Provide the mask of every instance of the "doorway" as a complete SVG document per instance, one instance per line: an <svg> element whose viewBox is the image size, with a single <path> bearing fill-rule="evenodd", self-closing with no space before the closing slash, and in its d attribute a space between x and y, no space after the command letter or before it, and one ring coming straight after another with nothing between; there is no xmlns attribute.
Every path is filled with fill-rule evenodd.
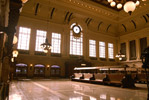
<svg viewBox="0 0 149 100"><path fill-rule="evenodd" d="M44 77L45 75L45 66L41 64L36 64L34 67L34 77Z"/></svg>
<svg viewBox="0 0 149 100"><path fill-rule="evenodd" d="M27 64L21 63L17 64L16 64L15 77L27 77Z"/></svg>
<svg viewBox="0 0 149 100"><path fill-rule="evenodd" d="M50 72L51 70L51 77L60 77L60 66L56 65L52 65L51 68Z"/></svg>

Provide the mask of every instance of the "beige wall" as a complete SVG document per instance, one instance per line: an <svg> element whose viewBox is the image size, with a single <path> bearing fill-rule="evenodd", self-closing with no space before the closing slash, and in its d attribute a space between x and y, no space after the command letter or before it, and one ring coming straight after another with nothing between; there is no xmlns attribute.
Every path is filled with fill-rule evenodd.
<svg viewBox="0 0 149 100"><path fill-rule="evenodd" d="M65 62L70 59L69 52L70 32L69 34L70 25L75 22L79 23L82 26L83 30L83 55L85 59L85 60L90 61L93 65L94 66L113 65L116 65L117 63L113 61L109 61L108 58L108 51L107 44L109 43L113 43L114 45L114 57L117 51L117 44L116 37L110 36L111 35L106 35L102 33L97 33L93 31L88 30L88 29L85 23L80 19L74 19L68 24L59 24L50 22L42 21L44 20L39 20L27 17L25 17L21 16L19 20L18 26L17 29L17 34L18 36L19 28L20 26L25 27L31 28L30 46L29 49L29 55L25 54L19 54L17 61L19 63L24 63L29 64L27 65L33 64L33 66L36 64L52 65L55 64L60 66L61 68L61 76L65 76ZM62 38L61 43L61 57L52 57L50 54L50 53L45 56L40 56L34 55L35 47L36 35L36 31L37 29L44 30L46 30L49 41L51 42L51 36L52 32L61 33ZM97 54L97 60L91 60L89 56L89 39L93 39L96 40L97 48L96 46ZM100 61L99 56L99 41L104 41L106 44L106 55L107 61ZM29 70L29 75L32 76L33 70ZM50 69L49 72L47 70L46 75L49 75ZM18 45L15 45L15 49L17 46Z"/></svg>
<svg viewBox="0 0 149 100"><path fill-rule="evenodd" d="M102 66L117 65L119 61L116 57L114 61L109 61L108 56L108 50L107 46L109 42L114 44L114 58L120 49L120 43L126 42L127 52L126 56L128 57L127 61L121 63L125 64L129 64L130 66L134 66L134 62L139 67L141 66L139 46L139 39L143 37L147 37L148 43L149 46L149 34L148 36L149 28L149 24L144 22L144 18L139 16L145 13L146 13L147 8L143 10L145 11L138 16L138 13L134 14L130 16L126 14L118 13L118 12L103 8L99 6L92 5L90 1L86 1L76 0L76 2L71 2L71 0L61 0L58 2L54 0L49 2L44 0L39 0L41 1L31 1L25 4L22 11L17 28L17 34L18 36L19 26L31 28L31 36L30 41L29 54L19 54L18 58L17 59L18 63L25 63L29 65L33 63L32 67L28 65L28 70L31 67L32 70L29 70L29 77L33 75L33 69L34 64L44 64L45 66L50 65L56 64L60 66L61 68L61 76L65 76L65 62L71 59L69 55L70 41L70 25L75 22L81 25L83 29L83 53L84 59L92 63L93 66ZM61 43L61 57L52 57L50 52L45 56L34 55L35 50L36 32L37 29L43 30L47 31L47 37L50 42L51 42L51 36L52 32L60 33L62 34ZM133 61L129 61L129 41L131 41L132 40L136 40L136 44L137 60ZM96 41L96 50L97 60L91 60L89 56L89 39L97 40ZM99 41L104 41L106 44L106 61L101 61L99 58ZM38 11L36 16L35 14L35 6L38 2L40 5ZM129 22L132 20L135 21L137 26L136 30L133 24ZM92 21L87 25L86 19L92 19ZM50 70L46 70L46 75L49 76L50 74L49 75ZM55 9L51 19L51 16L52 12L51 12L54 7ZM126 26L127 31L126 33L122 24ZM102 23L98 30L98 26L102 21ZM67 16L66 17L67 13L70 18L70 22L68 17ZM108 31L107 29L109 25L111 25L109 29ZM72 16L69 15L72 13ZM17 45L15 45L16 49ZM142 12L142 10L139 11ZM120 37L118 36L121 35Z"/></svg>
<svg viewBox="0 0 149 100"><path fill-rule="evenodd" d="M143 29L135 31L136 32L128 33L130 34L120 36L120 43L123 43L125 42L126 44L126 55L127 61L121 62L127 64L131 67L133 67L134 63L136 66L137 67L142 67L142 63L140 58L141 54L140 49L140 38L148 37L147 38L147 46L149 46L149 25L147 24L146 23L146 27L143 28ZM136 55L137 59L135 60L129 60L129 41L132 41L130 40L135 40L136 42ZM120 45L119 43L119 48L120 46Z"/></svg>

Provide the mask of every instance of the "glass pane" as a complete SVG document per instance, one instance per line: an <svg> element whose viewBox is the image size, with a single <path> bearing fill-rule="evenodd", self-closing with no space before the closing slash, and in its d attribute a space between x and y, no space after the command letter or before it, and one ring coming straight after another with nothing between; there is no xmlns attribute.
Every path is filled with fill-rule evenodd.
<svg viewBox="0 0 149 100"><path fill-rule="evenodd" d="M105 58L105 42L100 41L99 44L99 57L101 58Z"/></svg>
<svg viewBox="0 0 149 100"><path fill-rule="evenodd" d="M19 34L18 45L17 49L18 47L18 49L29 50L29 45L30 39L31 29L30 28L20 27L19 30Z"/></svg>
<svg viewBox="0 0 149 100"><path fill-rule="evenodd" d="M113 59L114 57L113 44L112 43L108 43L108 58Z"/></svg>
<svg viewBox="0 0 149 100"><path fill-rule="evenodd" d="M75 38L74 37L71 29L70 31L70 54L73 55L83 55L83 33L81 33L81 37L77 39ZM75 23L73 23L70 28L71 28L75 25L77 24ZM80 24L79 26L81 27ZM82 28L81 29L82 31Z"/></svg>
<svg viewBox="0 0 149 100"><path fill-rule="evenodd" d="M62 53L60 52L61 48L61 34L57 33L52 33L52 45L51 52L54 53Z"/></svg>
<svg viewBox="0 0 149 100"><path fill-rule="evenodd" d="M46 36L47 32L45 31L37 30L36 35L36 44L35 51L42 51L43 53L43 50L40 46L41 44L45 42L46 38Z"/></svg>
<svg viewBox="0 0 149 100"><path fill-rule="evenodd" d="M96 57L96 41L94 40L89 40L89 56L92 57Z"/></svg>

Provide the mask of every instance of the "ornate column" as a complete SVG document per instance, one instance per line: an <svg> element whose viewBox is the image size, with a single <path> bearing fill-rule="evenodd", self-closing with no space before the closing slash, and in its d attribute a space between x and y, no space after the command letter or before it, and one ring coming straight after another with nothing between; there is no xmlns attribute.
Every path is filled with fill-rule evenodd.
<svg viewBox="0 0 149 100"><path fill-rule="evenodd" d="M3 51L6 35L5 33L4 35L3 29L4 31L4 27L8 26L8 22L9 8L9 0L0 0L0 33L1 31L0 36L0 83L1 81L2 71L3 53L5 51Z"/></svg>
<svg viewBox="0 0 149 100"><path fill-rule="evenodd" d="M3 52L4 57L3 55L3 60L2 67L3 65L2 70L2 77L3 75L2 80L3 82L7 82L9 78L8 75L9 77L10 62L10 61L12 54L13 40L14 34L16 31L15 27L16 27L18 22L20 10L19 10L22 6L22 1L20 0L10 0L9 7L9 14L8 27L1 27L0 30L6 33L8 37L8 40L5 45L6 46L5 49L4 54Z"/></svg>
<svg viewBox="0 0 149 100"><path fill-rule="evenodd" d="M8 25L9 9L9 0L0 0L0 23L1 29L3 27L7 27Z"/></svg>

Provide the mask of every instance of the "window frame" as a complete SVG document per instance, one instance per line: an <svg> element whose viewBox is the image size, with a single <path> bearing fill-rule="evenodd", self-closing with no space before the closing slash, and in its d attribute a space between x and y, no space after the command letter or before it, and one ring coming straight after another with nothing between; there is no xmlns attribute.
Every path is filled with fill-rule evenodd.
<svg viewBox="0 0 149 100"><path fill-rule="evenodd" d="M79 24L75 23L73 23L70 27L70 41L69 54L72 56L83 56L83 35L82 28ZM73 31L72 30L73 26L76 26L74 25L78 25L81 29L80 37L77 38L73 36Z"/></svg>
<svg viewBox="0 0 149 100"><path fill-rule="evenodd" d="M97 55L96 50L96 40L89 39L89 57L93 57L96 58L96 53ZM91 44L91 42L92 42L92 43ZM94 43L93 44L93 42L94 42Z"/></svg>
<svg viewBox="0 0 149 100"><path fill-rule="evenodd" d="M47 31L41 30L36 30L36 35L35 48L35 52L43 52L43 50L40 46L43 42L44 44L47 37Z"/></svg>
<svg viewBox="0 0 149 100"><path fill-rule="evenodd" d="M108 58L110 59L114 59L114 43L109 43L108 42ZM109 45L111 44L112 46L111 48ZM112 50L112 51L111 52L111 50Z"/></svg>
<svg viewBox="0 0 149 100"><path fill-rule="evenodd" d="M106 59L106 43L103 41L99 41L99 58L104 59ZM103 49L104 49L104 51L100 51ZM100 44L103 43L105 45ZM105 53L100 53L103 52ZM104 55L103 56L103 54L104 54Z"/></svg>
<svg viewBox="0 0 149 100"><path fill-rule="evenodd" d="M19 28L19 32L18 39L17 48L18 50L29 51L30 47L30 40L31 32L31 28L20 26Z"/></svg>
<svg viewBox="0 0 149 100"><path fill-rule="evenodd" d="M53 54L61 54L61 40L62 40L62 36L61 36L61 33L55 33L55 32L52 32L52 36L51 36L51 45L53 46L51 47L51 53L53 53ZM59 42L57 42L57 46L56 46L56 44L54 44L54 42L53 42L54 40ZM56 36L56 35L58 35L58 37L54 37L54 35ZM56 47L58 47L57 49ZM55 51L55 49L57 50ZM58 51L57 53L56 51ZM55 34L53 35L53 34ZM55 46L56 46L56 47Z"/></svg>

